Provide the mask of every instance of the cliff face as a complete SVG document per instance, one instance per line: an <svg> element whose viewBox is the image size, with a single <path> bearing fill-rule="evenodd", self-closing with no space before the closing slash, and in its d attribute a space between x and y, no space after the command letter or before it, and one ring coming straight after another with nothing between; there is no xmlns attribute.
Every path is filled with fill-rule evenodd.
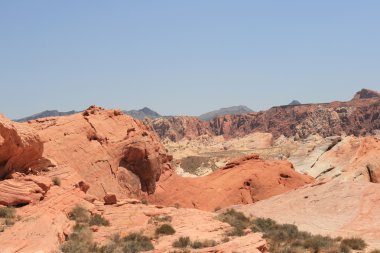
<svg viewBox="0 0 380 253"><path fill-rule="evenodd" d="M282 135L289 137L306 138L311 135L318 134L324 137L343 134L359 136L364 136L371 133L376 130L380 129L380 98L379 93L363 89L362 91L358 92L352 100L347 102L336 102L321 104L311 104L293 105L274 107L265 111L236 115L230 115L220 116L206 122L200 122L194 125L195 118L193 118L191 124L184 124L188 117L173 117L163 118L151 121L151 125L161 138L167 138L173 141L179 140L184 137L190 139L204 134L217 136L222 135L228 138L241 137L254 132L265 132L272 133L275 138Z"/></svg>
<svg viewBox="0 0 380 253"><path fill-rule="evenodd" d="M208 122L204 122L196 117L184 116L174 116L172 117L164 117L152 120L146 120L145 123L149 125L162 139L166 138L172 141L177 141L184 138L192 139L202 135L214 135L210 127Z"/></svg>

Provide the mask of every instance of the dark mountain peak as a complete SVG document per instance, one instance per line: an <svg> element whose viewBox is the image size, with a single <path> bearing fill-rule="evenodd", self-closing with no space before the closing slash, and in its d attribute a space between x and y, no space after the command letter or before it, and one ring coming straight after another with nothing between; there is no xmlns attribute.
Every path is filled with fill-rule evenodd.
<svg viewBox="0 0 380 253"><path fill-rule="evenodd" d="M301 103L297 100L293 100L292 102L287 105L301 105Z"/></svg>
<svg viewBox="0 0 380 253"><path fill-rule="evenodd" d="M357 92L354 97L353 100L362 99L379 98L380 98L380 93L376 91L371 90L363 88L363 89Z"/></svg>
<svg viewBox="0 0 380 253"><path fill-rule="evenodd" d="M252 112L254 111L252 110L246 106L242 105L238 105L240 106L234 106L223 108L206 113L199 116L200 119L205 120L205 121L210 120L218 116L228 115L231 114L231 115L242 114Z"/></svg>
<svg viewBox="0 0 380 253"><path fill-rule="evenodd" d="M61 112L57 110L46 110L39 113L35 114L34 114L30 116L14 120L17 122L24 122L41 118L50 117L60 116L71 115L77 113L77 111L73 110L66 112Z"/></svg>
<svg viewBox="0 0 380 253"><path fill-rule="evenodd" d="M148 115L159 117L161 116L161 115L147 107L145 107L140 110L138 110Z"/></svg>
<svg viewBox="0 0 380 253"><path fill-rule="evenodd" d="M161 117L161 115L147 107L145 107L139 110L135 110L123 111L124 113L129 115L133 117L141 120L146 118L150 118L152 119L156 118Z"/></svg>

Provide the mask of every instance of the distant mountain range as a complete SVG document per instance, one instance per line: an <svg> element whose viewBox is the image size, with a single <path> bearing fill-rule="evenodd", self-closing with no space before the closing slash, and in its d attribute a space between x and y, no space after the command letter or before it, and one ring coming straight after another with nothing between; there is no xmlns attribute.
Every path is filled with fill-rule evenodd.
<svg viewBox="0 0 380 253"><path fill-rule="evenodd" d="M62 116L69 115L77 113L78 112L73 110L71 111L66 112L62 112L55 110L45 110L45 111L38 113L19 119L14 120L14 121L19 122L24 122L41 118L57 116Z"/></svg>
<svg viewBox="0 0 380 253"><path fill-rule="evenodd" d="M206 121L214 118L218 116L228 115L228 114L232 115L248 113L253 111L251 109L245 106L233 106L231 107L223 108L203 114L199 116L199 118ZM50 117L62 116L74 114L81 112L73 110L66 112L61 112L57 110L48 110L38 113L22 118L13 121L20 122L24 122L41 118ZM134 118L142 120L146 118L155 119L163 116L147 107L145 107L139 110L123 110L123 113L129 115Z"/></svg>
<svg viewBox="0 0 380 253"><path fill-rule="evenodd" d="M228 115L239 115L249 113L254 111L246 106L240 105L238 106L234 106L223 108L205 113L195 118L198 118L204 121L209 121L218 117ZM143 120L147 118L150 119L154 119L159 118L163 116L147 107L145 107L139 110L125 110L122 112L137 119ZM81 112L73 110L66 112L62 112L55 110L48 110L26 117L19 119L14 120L20 122L24 122L37 119L46 117L70 115L73 114ZM363 99L367 99L380 98L380 93L376 91L365 89L363 89L356 93L354 97L351 101L354 101ZM287 105L291 106L302 105L298 100L294 100Z"/></svg>
<svg viewBox="0 0 380 253"><path fill-rule="evenodd" d="M245 106L241 105L239 106L233 106L231 107L223 108L206 113L199 116L199 118L205 121L207 121L219 116L228 115L234 115L247 113L252 112L254 111L249 108Z"/></svg>
<svg viewBox="0 0 380 253"><path fill-rule="evenodd" d="M78 113L81 111L76 111L74 110L66 112L61 112L57 110L45 110L45 111L38 113L22 118L14 120L14 121L19 122L24 122L41 118L49 117L64 116ZM133 117L141 120L147 118L154 119L160 117L161 117L161 115L147 107L145 107L139 110L135 110L123 111L123 113L129 115Z"/></svg>

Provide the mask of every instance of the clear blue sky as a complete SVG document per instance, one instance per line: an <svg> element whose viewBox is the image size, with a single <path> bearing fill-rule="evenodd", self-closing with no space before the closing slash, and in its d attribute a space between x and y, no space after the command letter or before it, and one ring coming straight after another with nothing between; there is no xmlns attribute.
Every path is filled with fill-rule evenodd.
<svg viewBox="0 0 380 253"><path fill-rule="evenodd" d="M380 1L321 0L315 1L294 0L284 1L225 1L219 0L165 1L97 1L93 0L39 1L0 1L0 112L11 118L17 118L48 109L57 109L63 111L74 109L79 110L95 104L109 108L135 109L148 106L162 114L182 114L197 115L210 110L233 105L246 105L255 110L266 109L273 105L286 104L295 99L305 102L322 102L351 99L355 91L364 87L380 90Z"/></svg>

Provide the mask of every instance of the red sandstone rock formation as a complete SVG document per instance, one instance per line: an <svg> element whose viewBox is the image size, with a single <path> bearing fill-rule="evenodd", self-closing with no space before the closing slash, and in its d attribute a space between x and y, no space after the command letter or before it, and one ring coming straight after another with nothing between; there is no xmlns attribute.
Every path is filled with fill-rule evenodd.
<svg viewBox="0 0 380 253"><path fill-rule="evenodd" d="M14 172L26 172L30 169L36 167L42 158L43 144L35 131L31 128L15 122L12 122L0 114L0 179L2 179Z"/></svg>
<svg viewBox="0 0 380 253"><path fill-rule="evenodd" d="M112 192L117 195L138 194L142 191L150 194L154 192L156 184L163 170L170 169L169 159L163 147L156 136L150 132L146 126L138 121L128 116L124 115L119 110L105 110L98 107L92 106L82 113L61 117L53 117L31 121L25 123L36 130L44 142L44 156L54 160L58 164L58 168L54 170L55 175L60 173L64 176L69 171L78 176L71 181L64 178L63 183L77 183L82 179L90 185L89 193L102 199L107 192Z"/></svg>
<svg viewBox="0 0 380 253"><path fill-rule="evenodd" d="M282 135L287 137L294 136L301 138L306 138L311 135L318 134L324 137L345 134L359 136L364 136L371 133L375 130L380 129L380 97L379 93L364 89L355 95L354 99L348 102L336 102L321 104L314 104L292 105L274 107L265 111L236 115L228 115L217 117L207 122L197 124L196 132L194 129L188 130L189 126L182 123L185 119L181 117L170 117L153 120L151 125L163 140L166 138L175 141L184 137L191 139L204 134L218 135L222 135L226 137L241 137L254 132L265 132L272 133L276 138ZM195 123L189 125L193 127Z"/></svg>
<svg viewBox="0 0 380 253"><path fill-rule="evenodd" d="M195 208L205 210L213 210L217 208L238 204L246 204L251 203L277 195L302 186L313 181L311 177L300 174L294 171L292 164L286 161L265 161L260 159L256 156L251 156L231 162L224 168L222 168L207 176L196 178L183 178L171 172L159 181L157 190L155 194L150 196L150 201L157 204L168 205L172 206L177 205L188 208Z"/></svg>
<svg viewBox="0 0 380 253"><path fill-rule="evenodd" d="M211 135L213 134L211 130L208 125L208 123L201 120L196 117L184 116L177 116L175 117L165 117L159 118L152 120L146 120L145 123L151 126L152 129L156 131L159 136L162 137L167 138L172 141L177 141L185 137L191 139L203 135Z"/></svg>
<svg viewBox="0 0 380 253"><path fill-rule="evenodd" d="M36 203L44 198L44 197L51 186L51 179L47 177L35 176L21 176L14 179L7 179L0 182L0 205L9 206L14 206L32 203Z"/></svg>

